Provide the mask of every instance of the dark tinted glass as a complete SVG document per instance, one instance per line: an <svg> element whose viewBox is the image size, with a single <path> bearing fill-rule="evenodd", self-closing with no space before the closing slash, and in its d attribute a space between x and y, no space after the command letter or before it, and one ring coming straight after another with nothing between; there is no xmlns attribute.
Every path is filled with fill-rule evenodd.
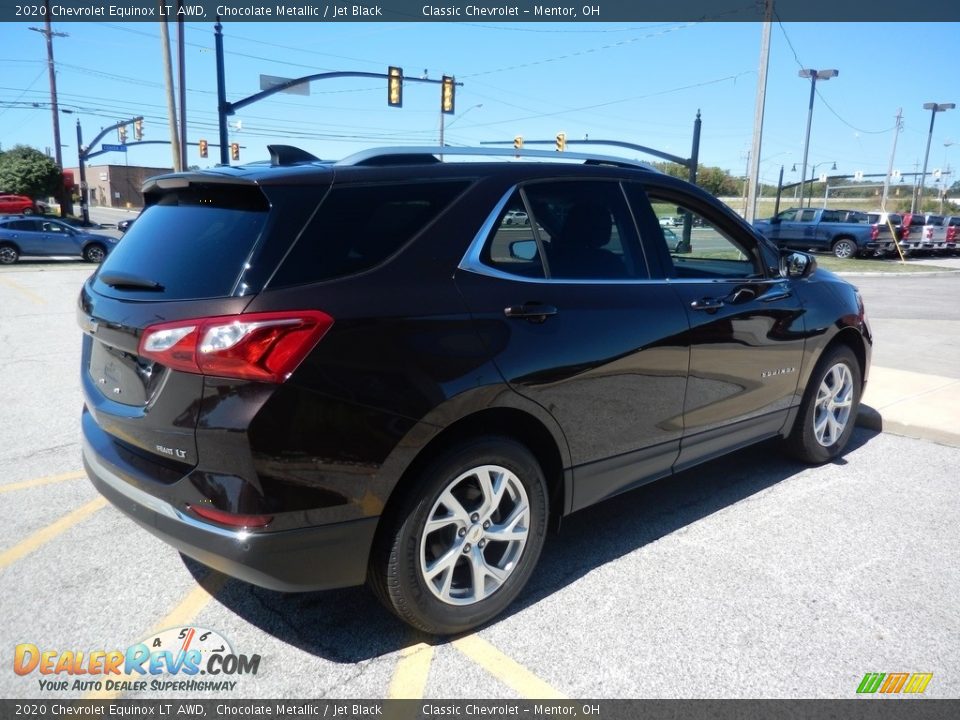
<svg viewBox="0 0 960 720"><path fill-rule="evenodd" d="M469 184L465 181L447 181L441 182L335 187L324 200L313 219L304 231L269 283L272 288L311 283L350 275L369 269L385 260L417 235L449 205Z"/></svg>
<svg viewBox="0 0 960 720"><path fill-rule="evenodd" d="M522 188L532 213L530 220L546 255L550 279L617 280L649 277L645 261L637 241L633 220L619 183L591 181L532 182Z"/></svg>
<svg viewBox="0 0 960 720"><path fill-rule="evenodd" d="M519 192L515 192L499 217L492 236L483 251L481 259L485 264L507 273L525 277L544 278L544 270L538 247L526 209Z"/></svg>
<svg viewBox="0 0 960 720"><path fill-rule="evenodd" d="M148 206L100 267L94 289L105 295L160 300L172 300L223 297L243 293L238 286L239 280L264 229L268 216L266 200L257 188L241 186L196 186L192 186L148 198ZM163 291L145 291L127 287L113 288L98 279L111 274L120 274L158 283Z"/></svg>

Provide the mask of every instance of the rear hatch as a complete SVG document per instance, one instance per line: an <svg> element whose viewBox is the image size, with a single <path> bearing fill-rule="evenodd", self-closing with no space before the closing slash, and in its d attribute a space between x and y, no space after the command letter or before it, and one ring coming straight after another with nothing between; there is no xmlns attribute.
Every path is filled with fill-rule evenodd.
<svg viewBox="0 0 960 720"><path fill-rule="evenodd" d="M257 294L324 193L315 186L267 193L258 185L235 177L197 176L168 176L149 182L145 190L146 209L82 290L78 308L78 321L84 331L81 374L87 409L83 423L93 422L110 437L126 458L159 482L175 482L198 463L196 429L204 397L204 375L185 364L174 334L157 332L156 325L190 327L190 320L239 315Z"/></svg>

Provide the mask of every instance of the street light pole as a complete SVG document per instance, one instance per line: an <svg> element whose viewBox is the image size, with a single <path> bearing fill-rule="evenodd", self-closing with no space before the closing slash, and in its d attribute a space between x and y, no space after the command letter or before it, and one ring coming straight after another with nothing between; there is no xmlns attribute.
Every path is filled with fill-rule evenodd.
<svg viewBox="0 0 960 720"><path fill-rule="evenodd" d="M818 70L812 69L803 69L799 71L798 76L805 78L810 78L811 84L802 164L800 194L800 207L803 207L804 193L804 184L805 180L812 120L812 114L814 105L816 80L828 80L839 75L839 71L835 69Z"/></svg>
<svg viewBox="0 0 960 720"><path fill-rule="evenodd" d="M956 107L955 103L924 103L923 109L931 111L931 118L925 152L925 157L918 190L911 204L911 214L922 209L922 199L930 149L935 118L937 112L942 112L952 109Z"/></svg>

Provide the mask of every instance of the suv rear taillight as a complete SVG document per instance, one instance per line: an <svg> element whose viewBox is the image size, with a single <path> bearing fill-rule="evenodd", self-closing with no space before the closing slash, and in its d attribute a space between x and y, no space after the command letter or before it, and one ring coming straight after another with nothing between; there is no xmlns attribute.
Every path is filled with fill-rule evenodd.
<svg viewBox="0 0 960 720"><path fill-rule="evenodd" d="M947 242L955 242L957 234L957 226L948 226L946 233L946 238Z"/></svg>
<svg viewBox="0 0 960 720"><path fill-rule="evenodd" d="M269 312L199 318L157 324L145 328L139 344L138 355L173 369L190 373L277 383L285 381L333 324L333 318L319 310L287 312Z"/></svg>

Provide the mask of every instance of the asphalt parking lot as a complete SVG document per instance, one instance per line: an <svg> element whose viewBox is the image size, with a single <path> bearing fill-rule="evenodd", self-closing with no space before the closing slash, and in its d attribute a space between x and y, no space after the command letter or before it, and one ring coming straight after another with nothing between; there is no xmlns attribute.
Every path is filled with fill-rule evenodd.
<svg viewBox="0 0 960 720"><path fill-rule="evenodd" d="M493 624L463 638L439 641L418 636L386 612L364 588L291 596L261 590L207 571L155 539L102 501L83 475L79 453L79 331L74 314L76 293L92 266L76 263L35 262L0 270L0 483L5 522L0 533L0 696L7 698L149 697L450 698L852 698L866 672L932 672L927 697L954 698L960 695L960 563L960 512L955 481L960 449L858 429L850 450L836 463L811 469L783 459L774 443L752 448L565 519L560 535L550 538L539 566L520 601ZM119 649L188 626L216 632L237 653L262 657L256 674L230 675L231 690L195 692L74 689L74 675L65 690L41 690L37 671L20 676L11 670L18 643L61 652Z"/></svg>

